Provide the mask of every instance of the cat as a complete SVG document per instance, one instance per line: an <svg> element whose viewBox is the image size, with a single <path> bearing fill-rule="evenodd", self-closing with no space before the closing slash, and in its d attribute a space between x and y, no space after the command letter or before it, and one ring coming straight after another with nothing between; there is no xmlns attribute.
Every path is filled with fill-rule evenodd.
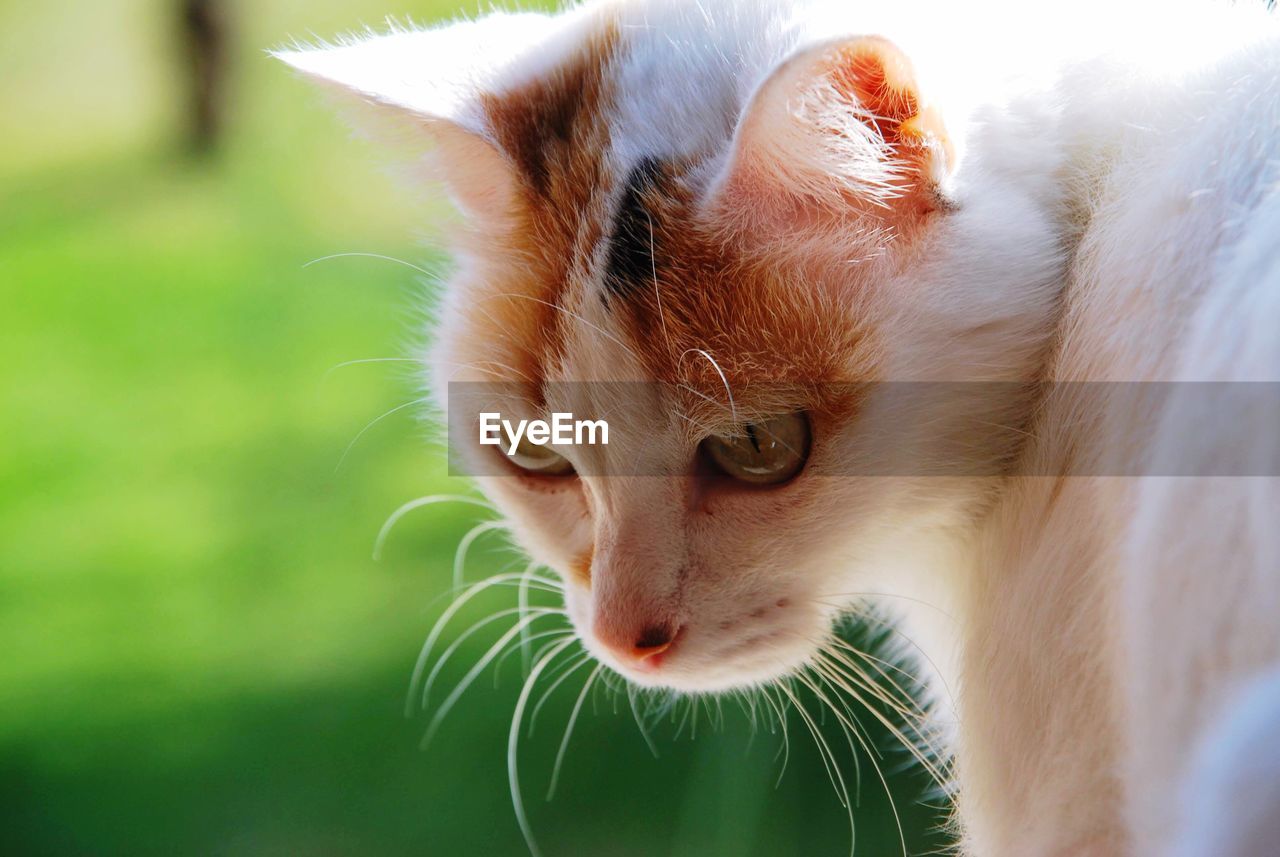
<svg viewBox="0 0 1280 857"><path fill-rule="evenodd" d="M1237 382L1276 382L1280 370L1280 29L1266 10L1204 3L914 4L804 0L619 0L575 5L555 14L501 13L427 30L400 29L276 54L299 71L372 105L375 119L421 145L427 175L443 183L462 214L429 373L443 405L451 384L505 382L524 392L510 407L543 418L566 385L642 383L606 449L529 447L522 458L471 442L473 413L451 409L451 440L531 556L559 573L572 626L597 660L638 685L704 693L763 685L821 660L834 621L871 592L895 617L926 675L939 752L951 759L959 848L978 857L1280 854L1280 758L1280 458L1277 401ZM580 411L607 411L609 393L575 388ZM902 392L940 385L924 419Z"/></svg>

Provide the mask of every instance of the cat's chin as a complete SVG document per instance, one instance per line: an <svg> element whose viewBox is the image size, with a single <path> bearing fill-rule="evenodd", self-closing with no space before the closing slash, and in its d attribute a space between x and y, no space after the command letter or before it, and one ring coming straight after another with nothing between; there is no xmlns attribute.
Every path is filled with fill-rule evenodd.
<svg viewBox="0 0 1280 857"><path fill-rule="evenodd" d="M609 666L633 684L647 688L662 689L691 694L718 693L753 689L770 685L802 668L810 660L807 656L798 659L792 664L782 669L733 669L689 670L676 668L648 673L610 663Z"/></svg>
<svg viewBox="0 0 1280 857"><path fill-rule="evenodd" d="M751 663L745 659L740 665L725 664L693 666L674 661L654 670L637 669L620 663L615 659L601 658L609 667L635 685L649 688L670 690L690 694L723 692L755 688L768 685L797 671L810 660L811 653L805 652L799 656L785 660L770 657L768 663Z"/></svg>

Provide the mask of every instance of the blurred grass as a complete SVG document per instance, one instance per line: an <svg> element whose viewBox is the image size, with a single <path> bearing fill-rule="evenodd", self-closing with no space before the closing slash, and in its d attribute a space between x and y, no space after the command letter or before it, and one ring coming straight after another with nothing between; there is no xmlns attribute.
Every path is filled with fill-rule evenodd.
<svg viewBox="0 0 1280 857"><path fill-rule="evenodd" d="M520 677L509 662L502 683L478 682L425 754L416 748L426 721L400 712L413 660L448 586L454 549L475 510L437 506L402 522L380 564L370 560L371 540L390 510L415 495L459 490L409 410L371 429L335 471L345 446L372 417L419 395L408 373L393 362L327 370L345 360L402 356L417 329L422 287L404 267L362 258L303 264L342 251L371 251L430 264L434 256L414 242L429 226L432 207L395 192L368 147L352 140L321 98L261 53L295 35L336 33L396 12L428 20L450 4L327 0L239 3L230 134L220 158L205 164L184 160L174 135L180 106L169 5L158 0L34 4L0 0L0 502L0 852L7 854L525 854L506 794L505 731ZM730 715L722 733L659 737L662 759L651 759L624 705L584 716L555 802L540 799L572 696L564 690L521 758L534 825L549 855L806 855L847 853L848 831L819 759L793 717L790 769L775 791L777 736L749 736L744 717ZM898 854L898 840L879 784L864 770L858 853ZM914 773L897 778L912 854L937 846L931 811L912 805L923 780ZM476 550L472 577L512 562L510 553ZM502 595L460 616L459 629L502 602ZM478 643L459 653L462 666L482 652Z"/></svg>

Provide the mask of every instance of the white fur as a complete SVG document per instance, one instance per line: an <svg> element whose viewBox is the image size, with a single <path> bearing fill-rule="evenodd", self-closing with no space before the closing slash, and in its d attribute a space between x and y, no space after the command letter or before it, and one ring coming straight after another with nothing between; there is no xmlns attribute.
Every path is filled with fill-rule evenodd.
<svg viewBox="0 0 1280 857"><path fill-rule="evenodd" d="M893 380L1278 381L1280 366L1280 41L1275 20L1255 10L1198 3L983 4L848 3L633 0L585 5L560 17L496 15L474 24L283 55L292 65L391 105L489 139L473 98L534 79L570 53L598 15L616 14L630 49L610 72L623 96L611 117L610 167L620 176L651 154L697 159L708 195L725 176L756 108L776 111L758 128L782 178L805 159L867 193L885 186L876 148L855 134L835 168L787 121L803 111L769 99L767 81L797 51L843 37L886 35L914 61L922 90L940 106L958 154L944 191L954 208L931 225L914 256L848 264L858 237L885 230L825 231L800 244L795 255L819 259L834 311L854 314L880 332L879 376ZM1072 477L846 479L793 492L787 504L754 498L712 530L689 524L678 485L653 479L586 479L585 499L528 496L508 479L486 484L535 556L561 569L594 544L598 574L594 592L569 585L568 608L589 646L592 615L669 599L676 566L697 564L682 610L707 627L783 595L809 607L767 619L780 635L767 652L724 652L731 634L693 639L663 677L628 672L633 680L704 691L765 681L804 662L837 613L834 593L884 592L932 678L934 707L955 758L964 851L982 857L1243 855L1279 811L1280 759L1249 747L1280 742L1274 680L1223 714L1233 690L1280 662L1280 492L1275 478ZM1145 463L1159 473L1163 455L1191 456L1208 471L1276 472L1276 412L1264 408L1199 450L1185 443L1188 426L1214 419L1214 405L1189 388L1163 403L1118 399L1100 411L1065 387L1043 402L1007 401L1008 422L1030 433L1020 459L1029 472L1126 472ZM964 425L966 402L927 424L913 423L899 401L872 399L837 444L846 460L922 461L943 454L939 437ZM596 303L583 304L561 379L610 367L622 377L639 371ZM446 379L463 376L470 285L505 271L501 257L467 250L444 323ZM643 408L609 453L680 456L686 437ZM1002 453L996 439L975 433L971 464ZM1183 829L1181 795L1207 789ZM840 286L855 274L876 284L855 294Z"/></svg>

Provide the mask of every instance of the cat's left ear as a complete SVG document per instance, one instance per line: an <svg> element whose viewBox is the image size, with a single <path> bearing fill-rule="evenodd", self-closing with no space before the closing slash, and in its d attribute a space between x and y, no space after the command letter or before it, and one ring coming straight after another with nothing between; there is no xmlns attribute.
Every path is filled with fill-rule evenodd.
<svg viewBox="0 0 1280 857"><path fill-rule="evenodd" d="M741 114L727 161L708 191L707 204L723 214L788 229L826 215L842 219L851 214L901 225L945 205L944 183L954 161L952 145L938 110L926 100L909 58L891 42L876 35L827 42L798 52L774 69L757 90Z"/></svg>
<svg viewBox="0 0 1280 857"><path fill-rule="evenodd" d="M464 214L490 222L508 215L518 204L518 180L510 159L495 142L480 107L483 96L531 52L536 53L554 20L541 14L494 14L478 20L457 23L430 30L393 32L387 35L362 37L336 45L273 52L274 56L310 77L371 108L356 120L379 135L409 138L412 145L429 151L426 164L430 178L443 182Z"/></svg>

